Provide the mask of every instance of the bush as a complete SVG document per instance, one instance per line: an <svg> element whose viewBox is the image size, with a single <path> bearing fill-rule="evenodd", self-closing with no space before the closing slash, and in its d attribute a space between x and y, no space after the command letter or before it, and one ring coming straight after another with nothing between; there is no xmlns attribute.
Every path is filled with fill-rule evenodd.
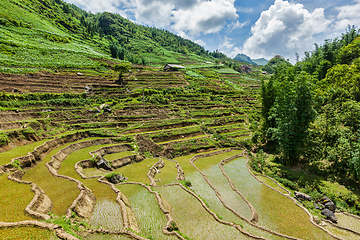
<svg viewBox="0 0 360 240"><path fill-rule="evenodd" d="M182 181L178 181L184 186L187 187L191 187L192 185L190 181L188 180L180 180Z"/></svg>
<svg viewBox="0 0 360 240"><path fill-rule="evenodd" d="M264 169L266 165L266 157L263 151L261 149L260 151L256 157L253 157L251 163L250 161L251 168L260 173L263 173Z"/></svg>

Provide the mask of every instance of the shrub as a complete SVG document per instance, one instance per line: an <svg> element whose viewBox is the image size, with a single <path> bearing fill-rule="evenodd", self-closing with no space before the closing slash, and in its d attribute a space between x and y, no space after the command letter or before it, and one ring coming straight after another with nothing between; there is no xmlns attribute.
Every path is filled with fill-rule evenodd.
<svg viewBox="0 0 360 240"><path fill-rule="evenodd" d="M190 181L188 180L180 180L182 181L178 181L184 186L187 187L191 187L192 185Z"/></svg>

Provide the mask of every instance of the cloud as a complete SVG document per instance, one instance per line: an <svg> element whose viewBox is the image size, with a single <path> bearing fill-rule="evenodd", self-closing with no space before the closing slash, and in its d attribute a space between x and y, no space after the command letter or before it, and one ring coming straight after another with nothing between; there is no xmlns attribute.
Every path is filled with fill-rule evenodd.
<svg viewBox="0 0 360 240"><path fill-rule="evenodd" d="M248 20L244 22L242 22L242 23L237 20L238 21L233 22L228 25L228 32L231 32L236 29L240 29L250 24L250 20Z"/></svg>
<svg viewBox="0 0 360 240"><path fill-rule="evenodd" d="M255 9L251 8L238 7L237 10L238 12L245 13L250 13L255 11L253 10Z"/></svg>
<svg viewBox="0 0 360 240"><path fill-rule="evenodd" d="M177 32L181 31L188 32L190 35L215 33L219 32L226 24L226 20L236 20L238 17L235 6L234 7L235 0L214 0L210 1L202 0L198 0L196 4L188 8L177 8L177 5L172 12L172 21L173 23L172 28ZM182 2L176 1L177 3L182 5Z"/></svg>
<svg viewBox="0 0 360 240"><path fill-rule="evenodd" d="M226 36L225 36L221 44L220 44L218 48L220 51L221 52L227 55L228 57L233 58L237 55L237 54L242 52L242 49L238 47L237 48L233 42L233 39Z"/></svg>
<svg viewBox="0 0 360 240"><path fill-rule="evenodd" d="M86 11L90 11L94 13L107 11L108 12L118 13L122 13L123 16L126 16L126 12L127 12L133 8L133 3L132 5L131 0L105 0L107 1L101 0L65 0L66 2L71 3L81 8ZM125 10L119 10L121 9L127 9Z"/></svg>
<svg viewBox="0 0 360 240"><path fill-rule="evenodd" d="M206 42L205 42L201 39L197 39L192 36L187 35L185 32L180 31L180 32L177 34L181 37L185 39L191 40L192 41L200 45L201 46L205 47L206 46Z"/></svg>
<svg viewBox="0 0 360 240"><path fill-rule="evenodd" d="M254 58L262 57L271 58L275 55L279 54L291 59L295 57L295 52L301 52L311 49L315 41L316 35L326 32L329 28L331 21L325 18L323 8L317 8L311 13L301 4L292 4L287 1L278 0L267 10L262 12L260 17L251 30L252 35L246 40L243 46L244 53Z"/></svg>
<svg viewBox="0 0 360 240"><path fill-rule="evenodd" d="M360 19L359 15L360 9L360 0L356 0L354 5L347 5L339 7L335 7L339 12L337 16L337 22L335 23L334 30L341 33L342 32L346 29L348 25L354 25L358 27L360 27Z"/></svg>
<svg viewBox="0 0 360 240"><path fill-rule="evenodd" d="M227 37L226 35L224 38L224 40L220 46L219 45L219 49L226 52L226 50L231 49L234 47L234 44L230 42L232 39Z"/></svg>
<svg viewBox="0 0 360 240"><path fill-rule="evenodd" d="M98 12L109 11L107 12L119 13L126 17L133 16L138 23L174 30L176 33L185 32L190 35L216 33L223 29L229 19L231 21L237 20L238 17L235 5L235 0L165 0L80 0L64 0L79 6L87 11ZM242 27L236 25L233 27Z"/></svg>

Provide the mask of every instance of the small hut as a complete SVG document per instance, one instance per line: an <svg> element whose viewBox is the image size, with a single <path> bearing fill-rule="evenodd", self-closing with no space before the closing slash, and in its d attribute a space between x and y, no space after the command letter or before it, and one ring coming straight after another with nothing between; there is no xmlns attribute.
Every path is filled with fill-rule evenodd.
<svg viewBox="0 0 360 240"><path fill-rule="evenodd" d="M177 71L181 69L185 69L185 67L180 65L172 64L166 64L164 68L164 71Z"/></svg>

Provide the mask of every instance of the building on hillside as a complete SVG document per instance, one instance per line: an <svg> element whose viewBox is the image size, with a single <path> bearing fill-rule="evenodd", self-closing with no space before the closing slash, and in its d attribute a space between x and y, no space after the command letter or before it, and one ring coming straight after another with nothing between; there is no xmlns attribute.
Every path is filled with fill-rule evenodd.
<svg viewBox="0 0 360 240"><path fill-rule="evenodd" d="M251 66L246 65L242 65L241 67L241 71L244 73L251 73L252 69Z"/></svg>
<svg viewBox="0 0 360 240"><path fill-rule="evenodd" d="M178 71L180 69L184 69L186 68L180 65L172 64L166 64L164 68L164 71Z"/></svg>

